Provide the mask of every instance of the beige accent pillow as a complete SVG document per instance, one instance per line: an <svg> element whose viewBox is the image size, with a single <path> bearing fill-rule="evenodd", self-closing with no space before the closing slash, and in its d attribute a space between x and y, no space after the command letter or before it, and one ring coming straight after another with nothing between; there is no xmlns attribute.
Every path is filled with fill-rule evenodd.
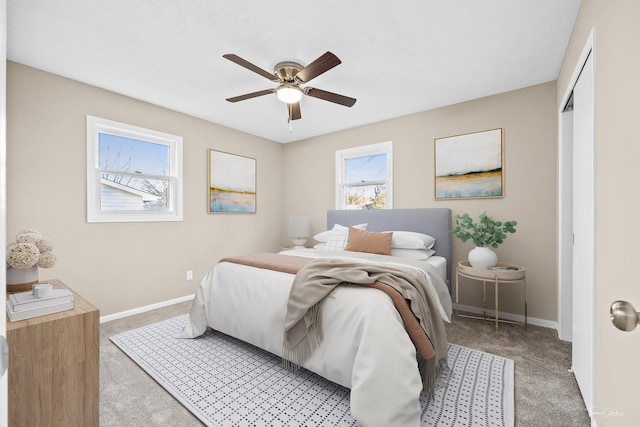
<svg viewBox="0 0 640 427"><path fill-rule="evenodd" d="M370 253L386 255L391 255L391 244L393 232L371 232L350 227L349 226L348 240L345 249L347 251L365 252Z"/></svg>

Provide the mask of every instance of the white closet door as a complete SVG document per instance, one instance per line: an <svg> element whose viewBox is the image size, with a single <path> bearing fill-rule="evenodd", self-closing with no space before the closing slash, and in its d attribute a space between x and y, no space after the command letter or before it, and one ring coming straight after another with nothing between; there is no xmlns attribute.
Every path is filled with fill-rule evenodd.
<svg viewBox="0 0 640 427"><path fill-rule="evenodd" d="M594 75L592 55L589 55L574 89L573 183L573 230L574 236L573 259L573 305L572 368L587 408L593 408L594 399L594 279L595 253L594 249L595 233L595 174L594 139Z"/></svg>

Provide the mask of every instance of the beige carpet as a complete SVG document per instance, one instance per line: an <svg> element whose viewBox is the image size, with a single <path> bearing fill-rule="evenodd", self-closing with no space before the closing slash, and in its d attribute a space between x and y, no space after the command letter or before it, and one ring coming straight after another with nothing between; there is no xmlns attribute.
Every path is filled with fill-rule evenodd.
<svg viewBox="0 0 640 427"><path fill-rule="evenodd" d="M447 326L447 332L450 342L512 359L515 363L515 402L516 426L552 426L580 427L589 425L589 419L574 378L568 370L570 366L571 344L558 340L555 330L532 326L525 331L521 325L500 325L500 330L497 334L490 322L454 317L452 324ZM201 426L200 421L196 418L109 340L110 336L188 312L191 303L183 303L111 322L101 324L100 426Z"/></svg>

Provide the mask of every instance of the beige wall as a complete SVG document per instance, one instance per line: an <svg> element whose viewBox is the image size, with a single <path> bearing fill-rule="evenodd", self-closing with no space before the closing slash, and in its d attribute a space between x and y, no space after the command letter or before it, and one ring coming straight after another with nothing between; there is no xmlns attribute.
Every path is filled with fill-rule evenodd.
<svg viewBox="0 0 640 427"><path fill-rule="evenodd" d="M640 410L637 403L637 386L640 379L640 367L637 362L640 351L640 338L638 329L631 333L619 331L612 326L609 317L609 304L618 299L627 300L640 310L640 288L637 275L632 267L637 262L638 252L637 243L640 239L640 225L634 220L640 210L640 169L637 164L640 157L640 141L638 134L640 87L640 27L638 23L640 4L637 0L583 0L558 80L557 109L591 30L595 27L596 135L596 215L595 316L595 406L593 410L599 427L640 425Z"/></svg>
<svg viewBox="0 0 640 427"><path fill-rule="evenodd" d="M41 269L41 278L60 278L96 304L104 315L191 294L212 263L227 254L276 249L286 240L285 219L290 214L310 214L314 233L324 228L326 210L334 208L334 150L390 140L394 145L394 208L449 206L455 213L478 214L485 210L496 218L519 220L518 232L497 250L501 261L523 264L527 269L529 288L529 315L543 320L556 321L555 250L537 250L555 241L556 148L555 83L549 83L290 144L282 145L18 64L8 62L8 237L25 228L37 228L54 240L59 261L53 269ZM86 224L86 135L85 118L87 114L180 135L184 137L184 222L178 223ZM501 127L505 128L505 199L433 201L433 138L487 129ZM258 215L214 215L206 213L206 183L207 151L210 147L258 159ZM521 288L504 289L500 307L509 312L521 314ZM480 286L462 281L461 303L481 306ZM454 241L454 261L463 260L472 245ZM194 270L194 281L185 281L185 270Z"/></svg>
<svg viewBox="0 0 640 427"><path fill-rule="evenodd" d="M282 176L282 145L77 82L8 61L7 125L7 237L12 238L20 229L35 228L53 240L58 261L54 268L40 270L40 279L59 278L99 307L102 316L191 294L213 263L227 254L277 250L281 242ZM182 136L184 140L184 221L173 223L133 223L87 224L86 219L86 114ZM210 148L257 158L258 188L257 214L207 214L207 155ZM186 281L186 270L194 270L194 280Z"/></svg>
<svg viewBox="0 0 640 427"><path fill-rule="evenodd" d="M394 208L450 207L455 215L466 212L476 215L485 211L496 219L518 221L517 233L510 236L497 251L500 261L525 265L527 272L529 316L554 322L557 318L556 259L556 239L557 149L556 84L552 82L524 89L394 119L285 145L284 150L284 193L291 196L283 200L284 216L291 214L310 214L313 233L324 230L326 209L334 209L335 150L393 140L394 176ZM434 171L433 150L434 138L490 129L504 127L505 151L505 177L506 197L498 199L434 201ZM515 286L501 293L501 309L514 313L522 314L522 286ZM481 287L464 281L461 293L461 303L482 306ZM464 260L473 243L464 244L456 239L454 243L454 261Z"/></svg>

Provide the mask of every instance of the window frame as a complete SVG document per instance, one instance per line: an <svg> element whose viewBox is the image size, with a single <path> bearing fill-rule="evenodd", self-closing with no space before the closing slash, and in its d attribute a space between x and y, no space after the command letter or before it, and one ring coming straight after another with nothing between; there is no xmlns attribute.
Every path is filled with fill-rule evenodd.
<svg viewBox="0 0 640 427"><path fill-rule="evenodd" d="M87 129L87 223L118 222L158 222L183 221L183 137L114 121L88 115L86 117ZM169 147L168 175L160 177L144 174L140 176L155 179L169 180L169 206L167 210L156 211L152 210L137 211L133 210L120 210L102 211L101 206L101 191L99 159L99 133L105 133L117 136L163 145ZM121 172L122 175L131 175L127 172Z"/></svg>
<svg viewBox="0 0 640 427"><path fill-rule="evenodd" d="M369 181L365 183L360 183L356 186L375 185L382 183L386 184L386 204L385 209L393 209L393 146L392 141L387 141L368 145L339 150L335 152L335 209L342 210L347 209L345 202L345 187L354 187L357 185L348 185L354 183L345 183L346 175L345 161L349 159L382 154L386 154L387 170L387 179L384 181Z"/></svg>

